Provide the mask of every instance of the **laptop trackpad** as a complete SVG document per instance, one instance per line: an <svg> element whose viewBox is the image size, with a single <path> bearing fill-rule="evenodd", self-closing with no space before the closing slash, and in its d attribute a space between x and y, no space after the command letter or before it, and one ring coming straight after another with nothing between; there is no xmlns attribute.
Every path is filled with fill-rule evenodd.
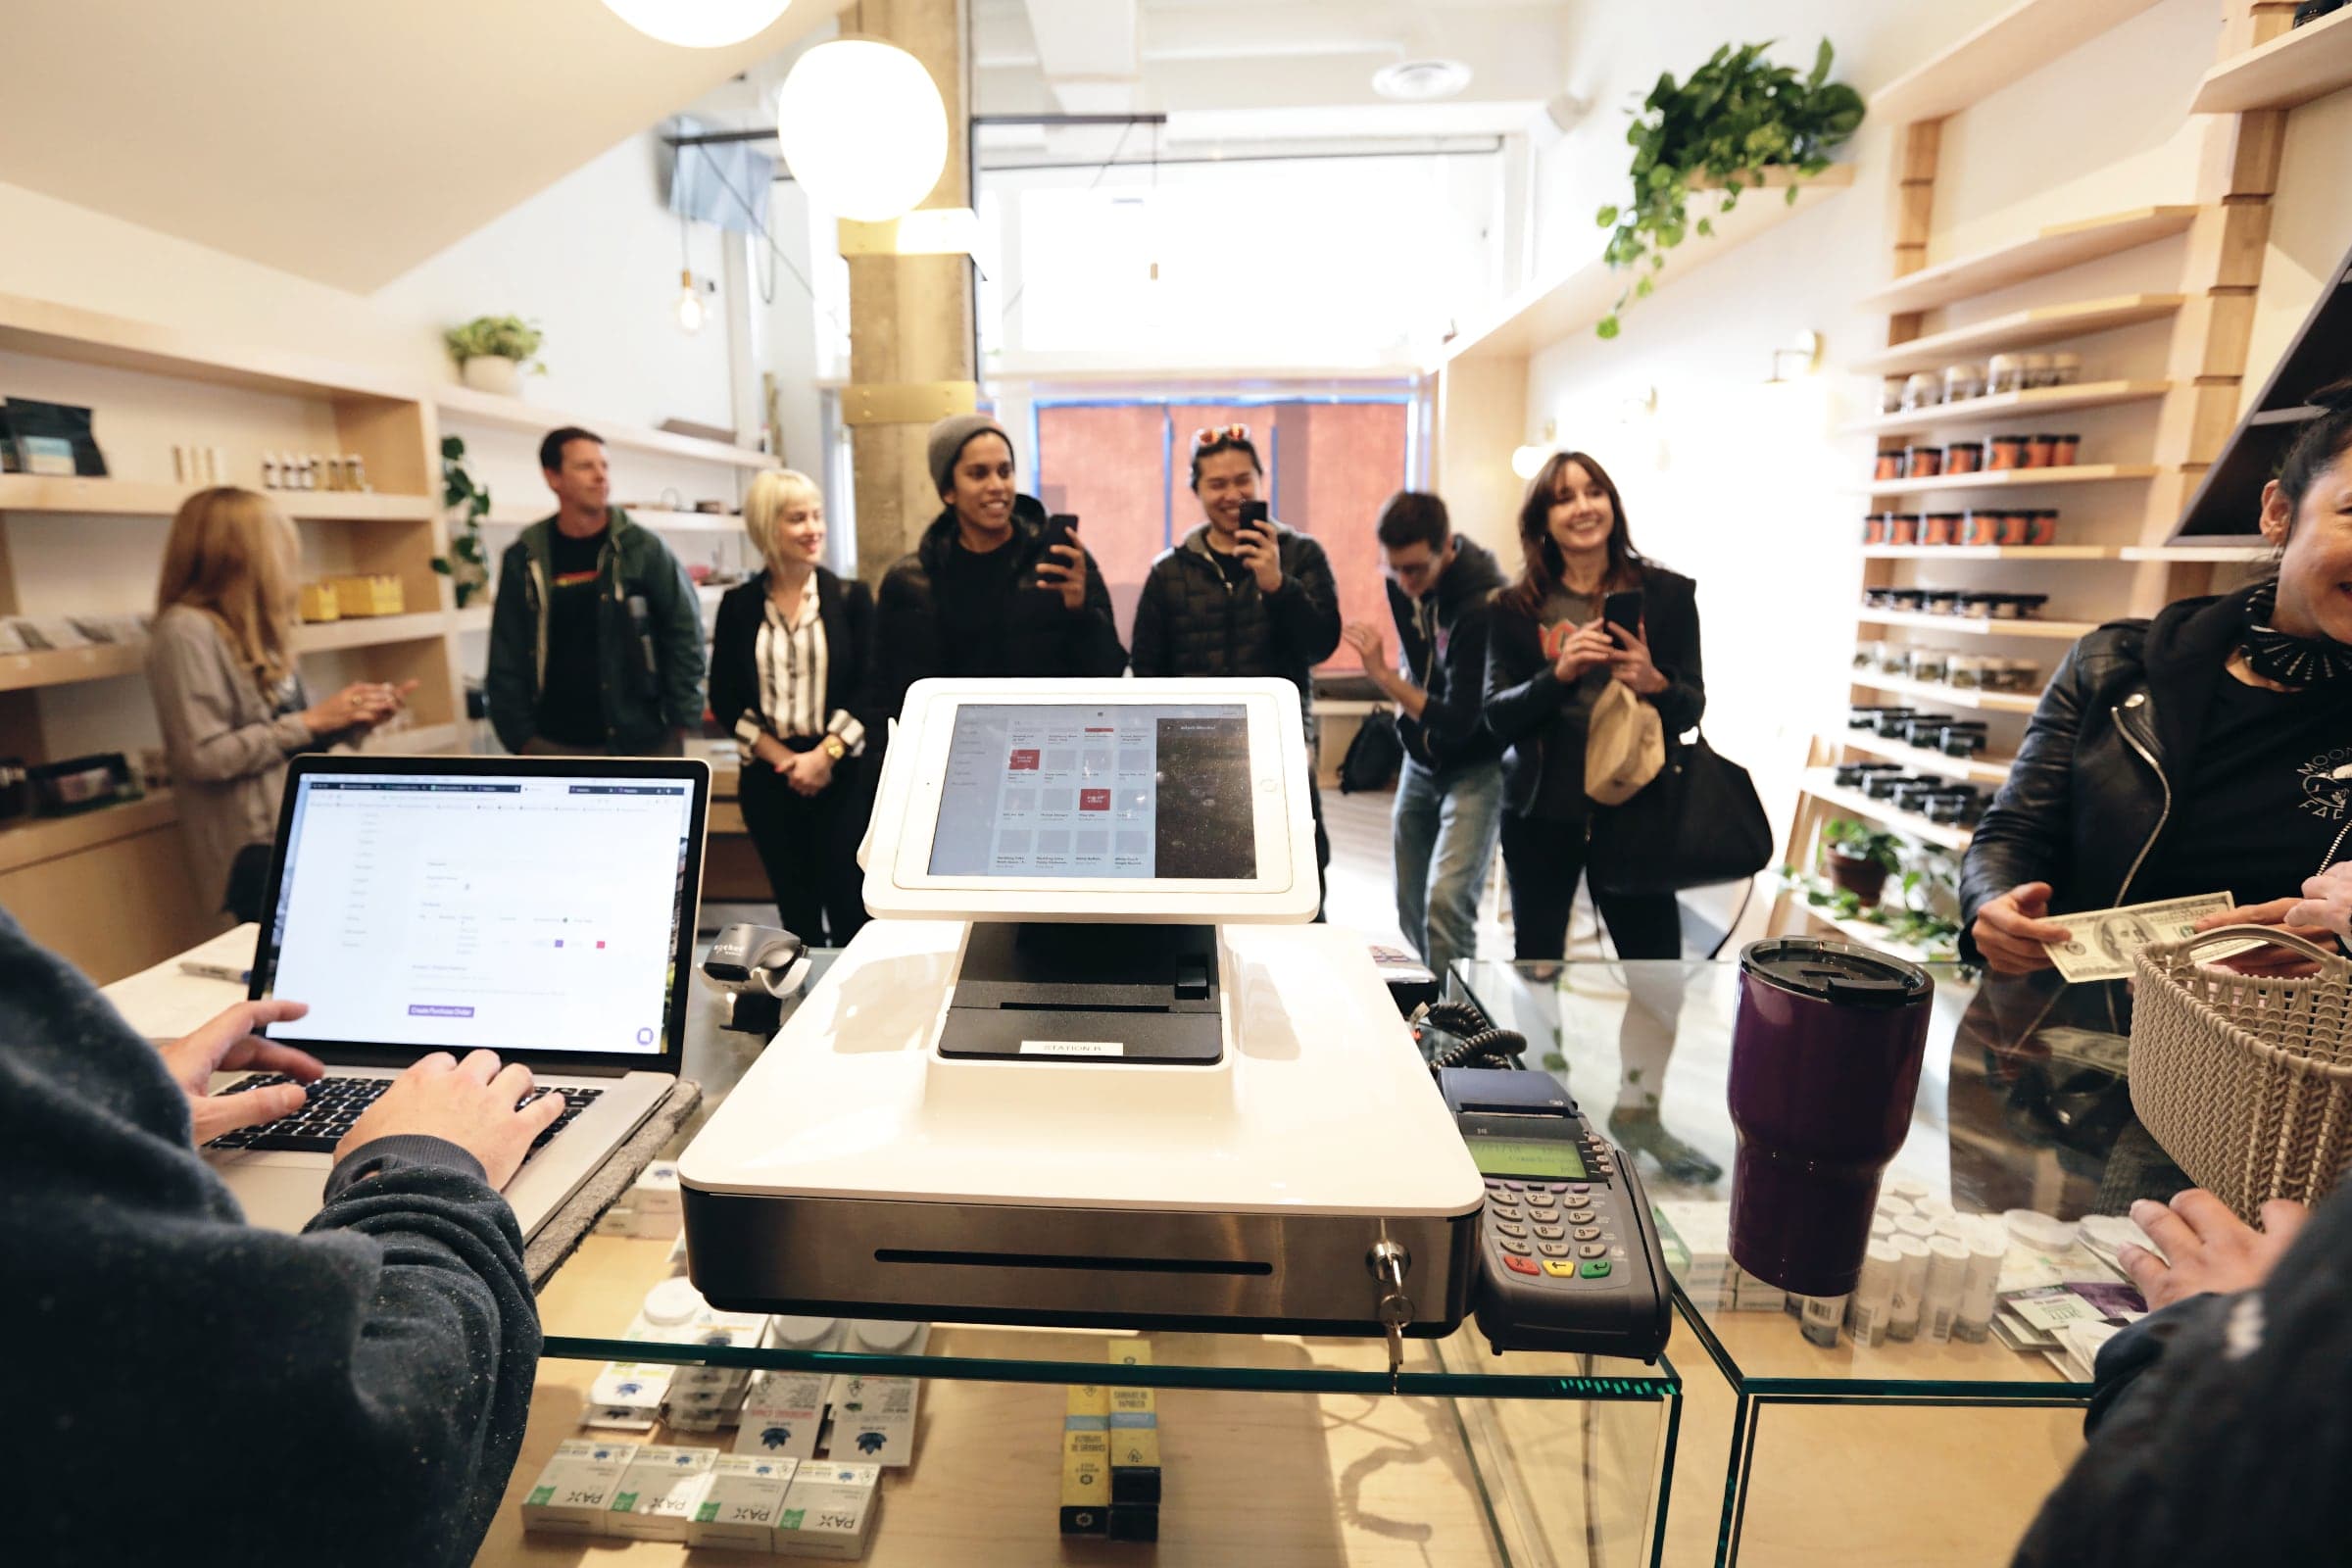
<svg viewBox="0 0 2352 1568"><path fill-rule="evenodd" d="M230 1184L251 1224L284 1232L299 1232L320 1208L323 1186L329 1167L317 1156L293 1155L282 1162L252 1157L239 1161ZM291 1161L307 1158L308 1164L296 1164Z"/></svg>

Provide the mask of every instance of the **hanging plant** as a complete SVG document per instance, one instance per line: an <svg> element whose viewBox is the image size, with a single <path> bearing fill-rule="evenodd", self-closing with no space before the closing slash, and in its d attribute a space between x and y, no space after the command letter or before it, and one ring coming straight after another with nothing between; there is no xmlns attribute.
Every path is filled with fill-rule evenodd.
<svg viewBox="0 0 2352 1568"><path fill-rule="evenodd" d="M1723 192L1718 214L1733 210L1742 192L1762 184L1770 168L1791 168L1809 177L1829 168L1829 155L1850 138L1865 115L1864 101L1851 86L1827 81L1835 51L1825 36L1810 74L1800 79L1791 68L1771 65L1762 58L1770 43L1723 47L1679 86L1671 73L1662 74L1626 136L1635 153L1631 164L1632 199L1599 209L1597 224L1613 230L1602 257L1613 270L1635 273L1595 331L1604 340L1618 336L1620 312L1652 291L1668 252L1691 234L1706 238L1715 232L1711 216L1689 221L1687 208L1693 192ZM1795 203L1798 188L1789 186L1786 200Z"/></svg>
<svg viewBox="0 0 2352 1568"><path fill-rule="evenodd" d="M489 584L489 569L481 526L491 507L490 492L473 478L465 462L466 448L462 437L448 436L441 441L445 508L465 507L465 514L452 524L450 556L433 558L432 569L452 579L457 608L464 610L472 596Z"/></svg>

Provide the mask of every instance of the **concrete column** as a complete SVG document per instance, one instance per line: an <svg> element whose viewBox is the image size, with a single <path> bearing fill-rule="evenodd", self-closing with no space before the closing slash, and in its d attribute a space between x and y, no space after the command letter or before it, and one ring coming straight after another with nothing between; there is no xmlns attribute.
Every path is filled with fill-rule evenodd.
<svg viewBox="0 0 2352 1568"><path fill-rule="evenodd" d="M906 423L866 422L856 388L970 383L977 376L973 356L973 270L969 256L853 255L849 258L852 387L842 403L852 428L859 576L873 583L914 544L940 508L939 497L926 471L924 436L939 411L934 400ZM841 31L885 40L909 52L925 66L940 88L950 127L949 149L940 181L922 206L953 209L972 206L968 168L968 52L959 0L860 0L842 13Z"/></svg>

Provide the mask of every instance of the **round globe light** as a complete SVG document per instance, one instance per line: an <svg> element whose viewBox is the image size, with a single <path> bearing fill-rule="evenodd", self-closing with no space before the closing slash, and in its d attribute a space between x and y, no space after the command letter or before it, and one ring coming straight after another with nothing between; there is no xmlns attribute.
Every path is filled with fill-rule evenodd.
<svg viewBox="0 0 2352 1568"><path fill-rule="evenodd" d="M861 221L884 221L909 213L933 191L944 166L949 141L946 110L936 83L918 60L893 45L866 39L838 39L809 50L797 61L778 93L778 135L785 164L815 205L838 216Z"/></svg>
<svg viewBox="0 0 2352 1568"><path fill-rule="evenodd" d="M791 0L604 0L609 9L638 30L662 42L688 48L716 48L742 42L766 28L787 9Z"/></svg>
<svg viewBox="0 0 2352 1568"><path fill-rule="evenodd" d="M1531 480L1538 474L1551 455L1553 449L1547 445L1527 444L1516 448L1512 454L1510 462L1513 472L1523 480Z"/></svg>

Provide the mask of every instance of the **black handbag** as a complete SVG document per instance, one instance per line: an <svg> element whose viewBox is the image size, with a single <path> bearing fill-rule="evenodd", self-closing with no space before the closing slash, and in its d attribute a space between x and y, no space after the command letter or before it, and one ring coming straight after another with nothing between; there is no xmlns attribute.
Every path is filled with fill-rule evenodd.
<svg viewBox="0 0 2352 1568"><path fill-rule="evenodd" d="M1666 764L1652 782L1619 807L1594 808L1587 876L1597 890L1624 895L1669 894L1687 889L1743 880L1762 870L1771 860L1774 835L1748 771L1712 751L1701 733L1687 744L1668 736Z"/></svg>
<svg viewBox="0 0 2352 1568"><path fill-rule="evenodd" d="M1396 781L1404 752L1394 713L1384 709L1366 715L1345 753L1339 769L1341 793L1377 792L1392 788Z"/></svg>

